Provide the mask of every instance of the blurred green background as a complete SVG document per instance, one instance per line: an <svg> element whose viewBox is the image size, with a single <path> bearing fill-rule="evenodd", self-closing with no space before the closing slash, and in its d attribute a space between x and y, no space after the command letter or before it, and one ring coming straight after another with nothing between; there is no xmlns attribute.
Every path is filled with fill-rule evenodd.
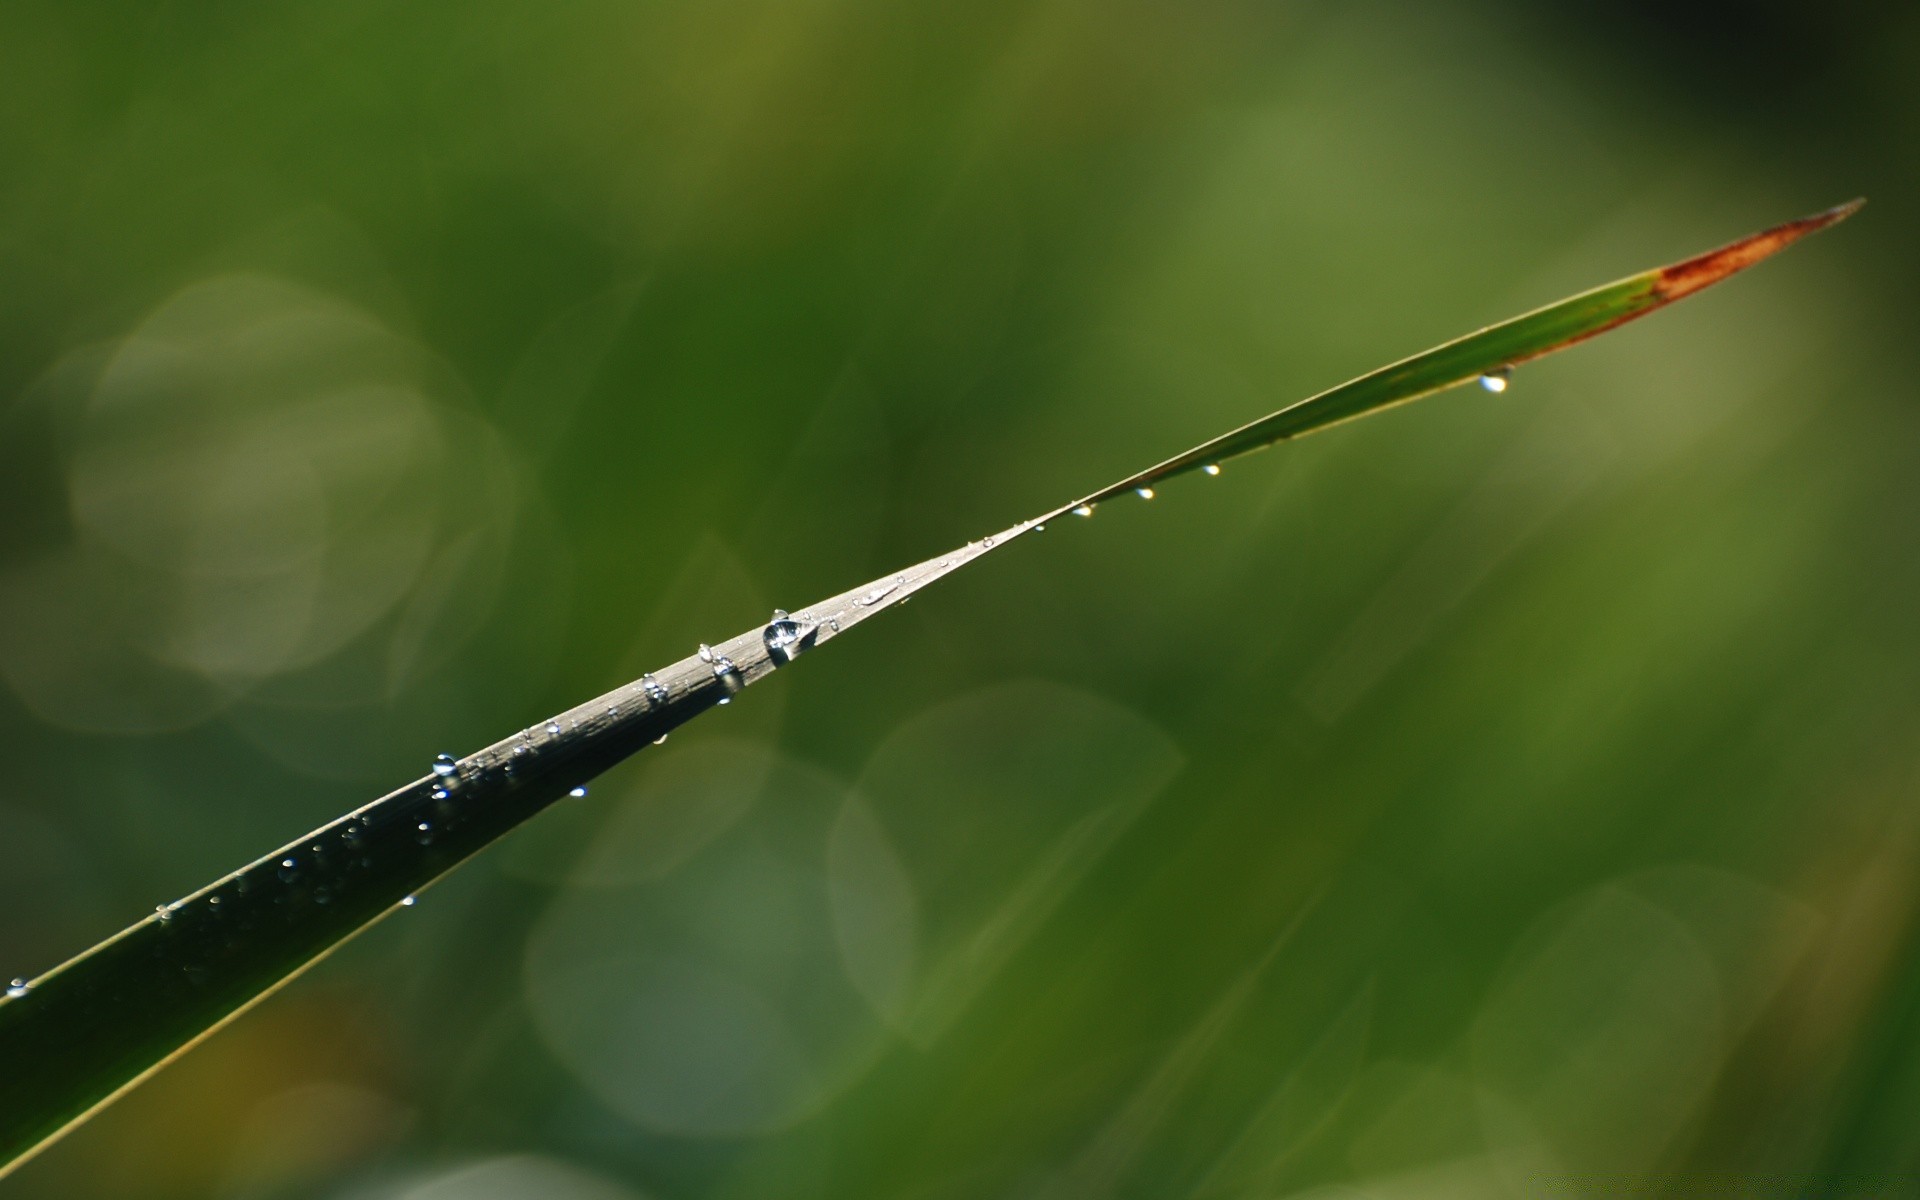
<svg viewBox="0 0 1920 1200"><path fill-rule="evenodd" d="M763 619L978 536L1330 384L1486 322L1865 192L1863 216L1720 290L1519 374L1505 396L1468 391L1317 437L1025 541L700 722L497 847L0 1185L6 1196L402 1200L843 1198L1909 1194L1920 1186L1920 592L1916 289L1920 15L1911 6L1673 5L793 0L81 5L11 0L0 29L0 974L35 974L167 901L459 753Z"/></svg>

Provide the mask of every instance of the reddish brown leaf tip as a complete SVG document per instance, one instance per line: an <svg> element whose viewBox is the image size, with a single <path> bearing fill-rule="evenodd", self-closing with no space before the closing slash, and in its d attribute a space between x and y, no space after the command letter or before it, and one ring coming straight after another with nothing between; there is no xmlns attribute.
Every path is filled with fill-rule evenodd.
<svg viewBox="0 0 1920 1200"><path fill-rule="evenodd" d="M1721 280L1768 257L1803 237L1845 219L1865 204L1863 197L1818 213L1776 226L1735 242L1662 269L1656 276L1654 291L1663 300L1675 300Z"/></svg>

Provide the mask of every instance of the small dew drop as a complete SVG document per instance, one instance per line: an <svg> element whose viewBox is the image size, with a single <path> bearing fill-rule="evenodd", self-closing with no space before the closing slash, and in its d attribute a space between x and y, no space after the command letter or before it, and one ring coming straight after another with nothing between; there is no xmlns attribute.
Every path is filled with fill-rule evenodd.
<svg viewBox="0 0 1920 1200"><path fill-rule="evenodd" d="M438 801L443 801L449 799L450 793L444 788L434 788L430 794L432 798Z"/></svg>
<svg viewBox="0 0 1920 1200"><path fill-rule="evenodd" d="M163 923L170 921L172 914L171 906L164 904L156 906L156 912L160 921Z"/></svg>
<svg viewBox="0 0 1920 1200"><path fill-rule="evenodd" d="M668 689L650 673L642 676L642 686L650 703L657 706L666 704L670 694Z"/></svg>
<svg viewBox="0 0 1920 1200"><path fill-rule="evenodd" d="M10 981L5 994L10 998L18 998L28 993L29 986L24 979L16 977Z"/></svg>
<svg viewBox="0 0 1920 1200"><path fill-rule="evenodd" d="M1036 532L1044 532L1047 526L1043 523L1036 523L1033 527Z"/></svg>
<svg viewBox="0 0 1920 1200"><path fill-rule="evenodd" d="M1152 500L1155 496L1155 492L1153 488L1146 486L1142 486L1134 489L1135 493L1141 498L1145 500Z"/></svg>
<svg viewBox="0 0 1920 1200"><path fill-rule="evenodd" d="M222 897L215 895L208 898L208 906L217 908L222 902Z"/></svg>
<svg viewBox="0 0 1920 1200"><path fill-rule="evenodd" d="M736 665L726 656L722 655L711 659L713 673L716 678L721 678L733 673Z"/></svg>
<svg viewBox="0 0 1920 1200"><path fill-rule="evenodd" d="M416 826L417 831L415 841L421 845L427 845L434 839L431 822L423 821Z"/></svg>
<svg viewBox="0 0 1920 1200"><path fill-rule="evenodd" d="M298 865L296 860L290 857L281 860L277 873L280 880L284 882L292 882L298 875Z"/></svg>
<svg viewBox="0 0 1920 1200"><path fill-rule="evenodd" d="M995 538L990 535L982 539L982 543L983 549L991 549L995 544Z"/></svg>
<svg viewBox="0 0 1920 1200"><path fill-rule="evenodd" d="M731 697L722 697L717 702L718 705L723 706L730 704L731 700Z"/></svg>
<svg viewBox="0 0 1920 1200"><path fill-rule="evenodd" d="M712 663L714 660L714 655L709 645L701 643L698 648L698 656L702 662Z"/></svg>
<svg viewBox="0 0 1920 1200"><path fill-rule="evenodd" d="M588 793L588 789L584 786L576 786L568 791L569 796L575 798L584 798Z"/></svg>
<svg viewBox="0 0 1920 1200"><path fill-rule="evenodd" d="M547 733L552 736L556 736L560 734L561 728L557 721L550 721L546 727Z"/></svg>
<svg viewBox="0 0 1920 1200"><path fill-rule="evenodd" d="M417 898L412 895L407 895L400 900L399 904L404 907L413 907L417 902Z"/></svg>
<svg viewBox="0 0 1920 1200"><path fill-rule="evenodd" d="M1094 512L1093 506L1088 504L1082 504L1075 507L1072 511L1077 516L1084 518L1090 518Z"/></svg>
<svg viewBox="0 0 1920 1200"><path fill-rule="evenodd" d="M458 769L458 762L451 755L443 753L435 757L432 766L432 773L440 777L445 778L454 775Z"/></svg>
<svg viewBox="0 0 1920 1200"><path fill-rule="evenodd" d="M1210 476L1218 476L1221 472L1220 466L1216 463L1209 463L1203 467L1204 473Z"/></svg>
<svg viewBox="0 0 1920 1200"><path fill-rule="evenodd" d="M618 718L621 709L616 705L610 705L607 710L606 715L610 718Z"/></svg>
<svg viewBox="0 0 1920 1200"><path fill-rule="evenodd" d="M1479 384L1485 391L1496 394L1502 393L1508 389L1511 375L1511 368L1503 367L1491 372L1479 376Z"/></svg>

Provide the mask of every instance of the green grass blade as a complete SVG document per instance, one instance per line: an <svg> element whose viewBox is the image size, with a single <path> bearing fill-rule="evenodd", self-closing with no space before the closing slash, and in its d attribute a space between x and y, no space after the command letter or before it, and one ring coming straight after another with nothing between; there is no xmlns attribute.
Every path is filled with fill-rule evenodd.
<svg viewBox="0 0 1920 1200"><path fill-rule="evenodd" d="M1865 203L1860 199L1788 222L1680 262L1627 277L1489 327L1369 373L1241 427L1089 495L1078 503L1091 504L1291 439L1428 396L1561 350L1655 311L1757 263L1807 235L1849 217Z"/></svg>
<svg viewBox="0 0 1920 1200"><path fill-rule="evenodd" d="M594 776L783 665L926 586L1063 513L1284 440L1401 404L1574 344L1695 292L1852 213L1857 202L1769 230L1679 264L1630 277L1448 343L1291 406L1041 516L746 632L466 757L306 835L162 910L38 979L12 987L0 1001L0 1175L424 888L466 858Z"/></svg>

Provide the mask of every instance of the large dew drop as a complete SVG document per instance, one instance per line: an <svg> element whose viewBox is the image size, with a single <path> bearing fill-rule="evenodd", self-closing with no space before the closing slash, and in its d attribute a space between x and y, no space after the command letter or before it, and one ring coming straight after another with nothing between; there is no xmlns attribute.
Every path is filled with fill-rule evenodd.
<svg viewBox="0 0 1920 1200"><path fill-rule="evenodd" d="M763 630L763 642L771 659L776 666L786 665L803 650L808 630L781 610L776 610L773 619Z"/></svg>

